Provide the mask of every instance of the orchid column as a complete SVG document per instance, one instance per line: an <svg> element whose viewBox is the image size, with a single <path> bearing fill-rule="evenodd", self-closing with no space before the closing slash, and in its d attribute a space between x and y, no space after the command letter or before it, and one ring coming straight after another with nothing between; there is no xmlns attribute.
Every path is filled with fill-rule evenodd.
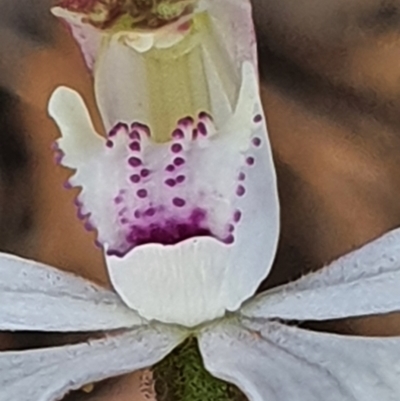
<svg viewBox="0 0 400 401"><path fill-rule="evenodd" d="M108 136L104 139L95 132L85 105L79 94L68 88L58 88L51 98L49 110L61 129L62 137L58 142L62 164L77 171L70 180L71 185L82 187L78 202L80 215L89 229L97 229L99 244L104 248L109 273L114 287L126 304L147 319L191 327L222 316L228 311L235 311L251 296L268 273L276 250L279 226L276 180L258 89L255 41L249 3L242 0L157 1L119 0L66 0L52 11L68 23L93 74L96 98Z"/></svg>

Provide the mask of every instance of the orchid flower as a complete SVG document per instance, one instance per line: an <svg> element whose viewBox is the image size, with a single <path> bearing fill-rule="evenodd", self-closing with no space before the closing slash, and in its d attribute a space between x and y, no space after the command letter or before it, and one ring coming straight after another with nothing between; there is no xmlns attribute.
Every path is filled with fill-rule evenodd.
<svg viewBox="0 0 400 401"><path fill-rule="evenodd" d="M242 0L155 1L65 0L53 12L68 23L93 74L96 98L107 135L103 137L95 131L82 97L71 88L59 87L50 98L49 111L63 134L58 143L59 160L64 166L76 170L68 185L82 187L77 202L79 214L88 229L95 229L104 255L114 291L103 289L83 279L47 266L5 254L0 256L0 330L16 331L105 332L104 337L87 343L37 350L0 352L0 401L53 401L84 385L156 365L187 339L196 337L205 368L214 376L237 386L252 401L338 401L393 401L400 397L400 338L372 338L331 334L301 329L292 323L298 321L319 321L400 311L400 229L389 233L321 269L294 282L255 295L260 283L268 276L275 255L279 231L279 208L275 173L259 93L254 35L249 2Z"/></svg>

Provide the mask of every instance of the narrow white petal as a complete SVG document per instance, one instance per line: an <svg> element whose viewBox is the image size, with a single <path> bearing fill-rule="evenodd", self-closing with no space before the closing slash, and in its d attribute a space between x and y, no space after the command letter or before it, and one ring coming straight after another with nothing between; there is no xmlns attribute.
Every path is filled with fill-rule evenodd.
<svg viewBox="0 0 400 401"><path fill-rule="evenodd" d="M248 397L250 401L378 401L398 401L400 394L400 338L373 338L351 337L312 332L270 321L263 324L249 321L240 323L232 321L209 328L200 337L200 347L207 370L216 377L236 384Z"/></svg>
<svg viewBox="0 0 400 401"><path fill-rule="evenodd" d="M56 401L69 392L80 388L86 384L125 374L151 366L159 361L184 339L185 334L181 331L163 326L144 327L116 336L83 344L52 348L24 351L0 353L0 401Z"/></svg>
<svg viewBox="0 0 400 401"><path fill-rule="evenodd" d="M52 331L64 332L71 331L98 331L125 328L141 324L142 320L135 312L127 308L114 293L83 279L48 266L7 254L0 254L0 330L14 331L19 330Z"/></svg>
<svg viewBox="0 0 400 401"><path fill-rule="evenodd" d="M400 230L394 230L357 250L346 255L317 272L307 275L296 281L273 289L262 294L247 304L242 310L242 314L249 317L276 318L291 320L324 320L357 316L388 313L400 311Z"/></svg>

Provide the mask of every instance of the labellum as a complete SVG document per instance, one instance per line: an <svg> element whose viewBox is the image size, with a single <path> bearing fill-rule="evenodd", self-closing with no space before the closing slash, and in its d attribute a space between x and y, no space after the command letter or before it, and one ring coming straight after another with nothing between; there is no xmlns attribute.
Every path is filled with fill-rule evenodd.
<svg viewBox="0 0 400 401"><path fill-rule="evenodd" d="M87 109L79 94L68 88L57 88L48 108L63 133L58 145L62 164L77 171L68 183L83 188L76 203L88 229L97 229L98 243L104 249L110 276L114 286L126 303L146 318L193 326L235 310L253 293L267 274L276 249L279 215L275 173L259 95L255 40L249 3L242 0L199 0L195 2L129 2L131 6L147 15L169 11L171 17L158 26L121 24L122 19L131 21L134 13L126 8L128 2L90 2L63 3L52 11L69 24L93 75L96 99L107 134L105 139L95 132ZM101 26L93 24L92 11L105 4L109 13ZM108 17L118 10L119 17L112 20Z"/></svg>

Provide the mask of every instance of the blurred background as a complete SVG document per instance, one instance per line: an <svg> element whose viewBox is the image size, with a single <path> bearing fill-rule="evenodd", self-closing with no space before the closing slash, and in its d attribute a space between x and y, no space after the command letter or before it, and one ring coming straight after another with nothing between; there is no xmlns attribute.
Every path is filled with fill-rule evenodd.
<svg viewBox="0 0 400 401"><path fill-rule="evenodd" d="M400 0L253 0L259 48L263 99L277 168L282 209L282 234L278 255L271 278L263 284L262 289L291 280L311 270L317 269L336 258L398 226L400 219ZM96 114L90 78L76 46L64 28L49 14L50 0L0 0L0 250L35 259L81 275L106 286L108 282L101 254L93 245L93 236L87 232L76 218L73 202L74 191L63 190L63 183L70 173L66 170L55 166L51 147L59 132L47 115L47 102L53 89L62 83L81 91ZM329 323L313 328L355 334L382 335L400 334L400 317L392 316ZM67 341L56 336L0 334L0 348L13 349Z"/></svg>

